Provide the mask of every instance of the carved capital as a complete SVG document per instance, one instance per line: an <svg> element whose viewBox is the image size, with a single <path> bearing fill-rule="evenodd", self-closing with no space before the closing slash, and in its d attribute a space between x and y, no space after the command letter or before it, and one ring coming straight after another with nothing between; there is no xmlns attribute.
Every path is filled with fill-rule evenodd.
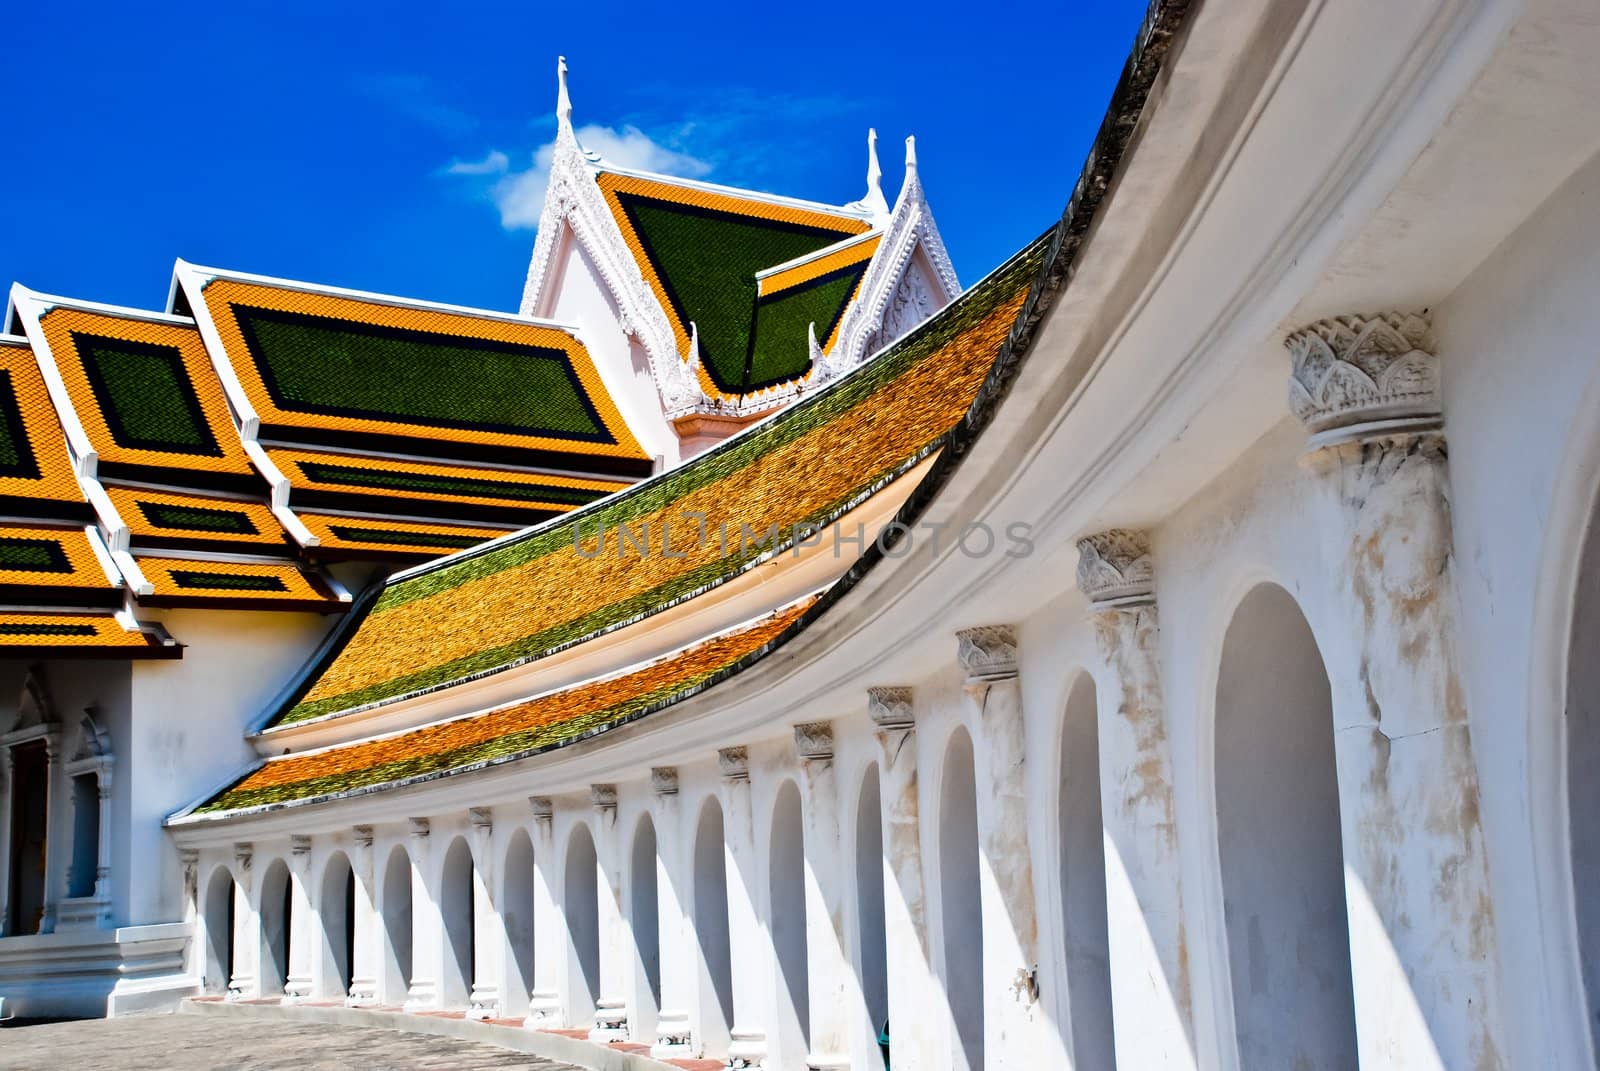
<svg viewBox="0 0 1600 1071"><path fill-rule="evenodd" d="M1148 532L1126 529L1113 529L1080 539L1077 546L1080 556L1077 571L1077 585L1095 606L1142 605L1153 601L1153 567Z"/></svg>
<svg viewBox="0 0 1600 1071"><path fill-rule="evenodd" d="M914 727L915 717L913 702L913 692L911 687L876 687L868 689L868 714L880 729L909 729Z"/></svg>
<svg viewBox="0 0 1600 1071"><path fill-rule="evenodd" d="M553 800L549 797L535 797L528 797L534 822L546 833L551 831L553 824Z"/></svg>
<svg viewBox="0 0 1600 1071"><path fill-rule="evenodd" d="M734 782L749 781L749 767L747 749L743 746L723 748L718 751L718 764L721 775L725 781Z"/></svg>
<svg viewBox="0 0 1600 1071"><path fill-rule="evenodd" d="M428 818L408 818L409 830L410 837L421 839L426 838L430 835L430 823Z"/></svg>
<svg viewBox="0 0 1600 1071"><path fill-rule="evenodd" d="M301 834L297 834L290 837L290 843L291 853L295 856L305 856L310 853L312 846L312 836Z"/></svg>
<svg viewBox="0 0 1600 1071"><path fill-rule="evenodd" d="M375 837L375 828L370 825L358 825L353 827L353 835L356 846L363 848L369 848L373 845Z"/></svg>
<svg viewBox="0 0 1600 1071"><path fill-rule="evenodd" d="M618 798L617 790L615 784L591 784L590 789L591 802L597 809L615 811Z"/></svg>
<svg viewBox="0 0 1600 1071"><path fill-rule="evenodd" d="M493 822L491 809L483 807L469 808L468 815L469 823L475 830L487 833L492 831Z"/></svg>
<svg viewBox="0 0 1600 1071"><path fill-rule="evenodd" d="M1432 350L1430 325L1426 315L1390 312L1366 316L1343 316L1321 320L1291 333L1284 341L1292 359L1288 402L1293 413L1312 434L1314 447L1359 435L1356 429L1378 424L1380 429L1436 424L1440 414L1438 362Z"/></svg>
<svg viewBox="0 0 1600 1071"><path fill-rule="evenodd" d="M253 859L253 844L249 842L235 842L234 847L234 856L237 864L241 870L249 870Z"/></svg>
<svg viewBox="0 0 1600 1071"><path fill-rule="evenodd" d="M824 760L832 758L834 751L834 737L831 722L822 722L804 723L794 726L794 733L797 750L802 760Z"/></svg>
<svg viewBox="0 0 1600 1071"><path fill-rule="evenodd" d="M651 771L651 788L656 796L670 796L677 795L679 791L679 775L676 767L654 767Z"/></svg>
<svg viewBox="0 0 1600 1071"><path fill-rule="evenodd" d="M1014 628L1008 624L967 629L957 633L959 662L968 682L990 682L1014 678L1018 673L1016 637Z"/></svg>

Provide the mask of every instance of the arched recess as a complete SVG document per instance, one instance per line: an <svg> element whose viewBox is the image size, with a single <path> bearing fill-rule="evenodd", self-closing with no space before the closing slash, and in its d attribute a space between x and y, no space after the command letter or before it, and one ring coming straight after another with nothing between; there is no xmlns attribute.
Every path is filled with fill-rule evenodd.
<svg viewBox="0 0 1600 1071"><path fill-rule="evenodd" d="M1600 887L1600 807L1600 747L1600 504L1595 504L1585 533L1572 600L1572 618L1567 656L1566 707L1566 764L1567 804L1574 905L1591 1047L1600 1054L1600 897L1595 890Z"/></svg>
<svg viewBox="0 0 1600 1071"><path fill-rule="evenodd" d="M1254 587L1239 604L1225 634L1217 686L1215 740L1217 828L1235 1029L1241 1071L1276 1071L1283 1068L1328 1071L1356 1066L1357 1061L1330 685L1314 636L1292 595L1274 584Z"/></svg>
<svg viewBox="0 0 1600 1071"><path fill-rule="evenodd" d="M225 995L233 973L233 938L235 922L235 882L227 866L218 866L213 871L206 885L202 910L204 930L203 991L208 995Z"/></svg>
<svg viewBox="0 0 1600 1071"><path fill-rule="evenodd" d="M769 860L770 878L771 932L779 974L776 1027L768 1042L780 1056L780 1066L803 1067L809 1046L809 1007L805 889L804 830L799 791L793 780L787 780L779 787L774 806Z"/></svg>
<svg viewBox="0 0 1600 1071"><path fill-rule="evenodd" d="M503 870L504 880L500 908L505 933L507 958L506 969L509 991L500 994L504 1015L513 1016L524 1015L534 980L534 925L535 879L534 850L527 831L518 828L509 839Z"/></svg>
<svg viewBox="0 0 1600 1071"><path fill-rule="evenodd" d="M640 818L633 837L630 864L629 918L633 941L636 969L643 983L639 988L640 1006L630 1009L630 1025L636 1038L654 1039L661 1003L659 916L657 874L657 840L653 821L648 813Z"/></svg>
<svg viewBox="0 0 1600 1071"><path fill-rule="evenodd" d="M1076 1068L1115 1068L1109 964L1104 845L1099 774L1097 694L1092 678L1086 673L1078 676L1070 691L1063 718L1059 758L1058 815L1059 890L1062 902L1062 921L1071 1034L1071 1048Z"/></svg>
<svg viewBox="0 0 1600 1071"><path fill-rule="evenodd" d="M858 925L857 970L870 1024L874 1033L882 1030L888 1015L888 987L881 796L877 763L870 763L863 778L856 813L854 848Z"/></svg>
<svg viewBox="0 0 1600 1071"><path fill-rule="evenodd" d="M475 924L473 889L473 857L465 838L456 837L445 853L441 874L439 903L444 933L444 952L439 991L442 1006L448 1008L466 1007L473 982Z"/></svg>
<svg viewBox="0 0 1600 1071"><path fill-rule="evenodd" d="M382 943L383 963L380 979L380 999L387 1004L400 1004L406 999L413 970L412 871L410 858L404 845L396 845L391 851L386 862L381 888L379 909L382 920L383 939Z"/></svg>
<svg viewBox="0 0 1600 1071"><path fill-rule="evenodd" d="M53 855L61 849L49 837L56 819L53 809L61 805L52 786L57 771L49 738L60 730L41 667L27 670L16 706L0 710L0 766L9 774L0 789L4 794L6 828L0 831L0 844L6 845L0 863L0 900L5 906L5 917L0 920L0 935L19 936L38 933L53 907L47 872L56 865Z"/></svg>
<svg viewBox="0 0 1600 1071"><path fill-rule="evenodd" d="M704 802L697 821L693 852L693 908L698 949L697 989L698 1029L704 1056L715 1059L726 1059L733 1020L733 1005L727 888L726 848L722 807L713 795Z"/></svg>
<svg viewBox="0 0 1600 1071"><path fill-rule="evenodd" d="M290 941L292 929L292 901L289 869L282 859L274 859L264 872L260 888L260 928L259 983L262 996L282 995L290 963Z"/></svg>
<svg viewBox="0 0 1600 1071"><path fill-rule="evenodd" d="M349 990L354 960L354 914L355 892L354 873L348 857L341 851L336 851L329 858L324 867L318 898L321 939L318 955L321 961L319 975L324 996L344 996Z"/></svg>
<svg viewBox="0 0 1600 1071"><path fill-rule="evenodd" d="M572 828L566 853L562 908L566 924L569 955L567 1019L570 1025L579 1025L592 1021L599 990L598 864L594 840L586 824L578 823Z"/></svg>
<svg viewBox="0 0 1600 1071"><path fill-rule="evenodd" d="M983 939L974 757L971 739L965 729L956 729L947 745L940 784L939 829L939 881L943 944L943 975L950 1012L957 1034L952 1054L956 1071L981 1071L984 1066Z"/></svg>

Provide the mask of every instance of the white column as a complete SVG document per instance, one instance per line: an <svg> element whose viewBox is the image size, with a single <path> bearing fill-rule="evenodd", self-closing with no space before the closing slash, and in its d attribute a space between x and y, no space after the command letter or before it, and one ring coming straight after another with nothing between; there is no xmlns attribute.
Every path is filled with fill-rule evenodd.
<svg viewBox="0 0 1600 1071"><path fill-rule="evenodd" d="M763 880L755 847L748 759L745 747L728 747L717 752L722 776L727 864L729 929L735 1021L730 1032L730 1067L758 1067L768 1054L765 1017L773 1001L773 974L777 964L770 933L758 915L757 904Z"/></svg>
<svg viewBox="0 0 1600 1071"><path fill-rule="evenodd" d="M260 919L253 893L253 844L246 842L235 843L234 923L232 936L232 969L227 990L227 1000L232 1001L253 999L259 996L258 972Z"/></svg>
<svg viewBox="0 0 1600 1071"><path fill-rule="evenodd" d="M687 827L680 803L678 771L671 766L652 769L653 809L657 849L657 904L661 1003L651 1055L660 1060L694 1056L690 1011L693 1004L696 956L692 915L687 900L692 833ZM636 992L648 983L641 977L635 983Z"/></svg>
<svg viewBox="0 0 1600 1071"><path fill-rule="evenodd" d="M44 908L39 934L55 932L59 903L66 896L72 834L71 823L71 808L65 804L72 796L63 767L60 730L53 727L43 736L47 758L47 788Z"/></svg>
<svg viewBox="0 0 1600 1071"><path fill-rule="evenodd" d="M469 815L473 860L472 885L474 932L472 977L467 1018L484 1021L498 1016L500 1005L499 985L506 933L494 898L493 833L492 814L488 808L470 808Z"/></svg>
<svg viewBox="0 0 1600 1071"><path fill-rule="evenodd" d="M561 869L554 842L552 801L547 797L530 797L534 826L535 899L534 904L534 984L529 997L529 1009L523 1025L531 1029L563 1027L561 994L566 967L566 948L557 892Z"/></svg>
<svg viewBox="0 0 1600 1071"><path fill-rule="evenodd" d="M382 967L383 945L382 920L378 911L374 854L374 828L369 825L354 826L351 864L353 869L355 889L353 917L347 922L352 928L352 947L351 980L345 1003L349 1007L373 1006L378 1003L378 980Z"/></svg>
<svg viewBox="0 0 1600 1071"><path fill-rule="evenodd" d="M796 725L794 735L802 773L800 782L804 823L805 890L810 1050L807 1055L807 1066L814 1071L844 1071L850 1067L851 1029L864 1017L864 996L850 961L844 927L849 869L840 835L838 792L834 767L833 729L829 722Z"/></svg>
<svg viewBox="0 0 1600 1071"><path fill-rule="evenodd" d="M1290 335L1290 405L1312 435L1306 467L1317 473L1328 496L1328 575L1349 642L1330 658L1358 1045L1362 1066L1419 1069L1487 1066L1504 1047L1495 919L1479 810L1479 784L1456 643L1456 598L1447 465L1438 392L1438 363L1425 317L1389 313L1322 320Z"/></svg>
<svg viewBox="0 0 1600 1071"><path fill-rule="evenodd" d="M412 896L412 977L403 1010L409 1013L439 1008L439 980L442 974L444 937L442 916L430 856L430 824L427 818L410 818L409 825Z"/></svg>
<svg viewBox="0 0 1600 1071"><path fill-rule="evenodd" d="M614 784L591 785L591 800L596 812L596 847L599 872L597 884L600 964L600 990L596 1003L594 1026L589 1035L589 1040L605 1043L628 1040L628 1006L626 998L631 959L627 944L628 935L622 909L621 836L617 826L617 792Z"/></svg>
<svg viewBox="0 0 1600 1071"><path fill-rule="evenodd" d="M978 825L983 864L980 868L983 938L984 1054L989 1071L1033 1069L1040 1053L1045 1051L1049 1021L1038 999L1038 924L1028 830L1028 801L1025 768L1027 746L1019 683L1015 634L1011 626L988 626L958 632L958 654L965 680L964 689L976 716L975 752Z"/></svg>
<svg viewBox="0 0 1600 1071"><path fill-rule="evenodd" d="M11 747L0 743L0 936L11 936L8 931L9 919L9 899L11 883L10 867L11 849L13 774L13 755Z"/></svg>
<svg viewBox="0 0 1600 1071"><path fill-rule="evenodd" d="M189 974L197 979L203 979L205 971L206 942L200 939L204 931L204 921L201 917L198 888L199 853L197 849L179 848L178 855L182 870L182 902L183 920L191 935L187 957Z"/></svg>
<svg viewBox="0 0 1600 1071"><path fill-rule="evenodd" d="M895 1067L937 1068L955 1028L943 991L935 977L926 917L913 690L904 686L869 689L868 711L876 726L881 755L880 780L885 878L884 895L891 1063ZM876 1024L872 1024L871 1051L876 1052Z"/></svg>
<svg viewBox="0 0 1600 1071"><path fill-rule="evenodd" d="M1098 732L1103 825L1105 829L1108 936L1115 1050L1119 1067L1193 1068L1193 1018L1183 913L1183 894L1170 741L1158 659L1159 626L1153 591L1153 570L1147 534L1118 528L1080 540L1077 584L1090 601L1098 654L1105 663L1108 686L1099 701Z"/></svg>
<svg viewBox="0 0 1600 1071"><path fill-rule="evenodd" d="M320 942L318 938L320 923L313 906L310 890L311 837L295 834L291 839L290 867L291 901L290 919L286 921L289 928L289 961L282 1003L289 1004L305 1001L313 995L315 982L315 964Z"/></svg>

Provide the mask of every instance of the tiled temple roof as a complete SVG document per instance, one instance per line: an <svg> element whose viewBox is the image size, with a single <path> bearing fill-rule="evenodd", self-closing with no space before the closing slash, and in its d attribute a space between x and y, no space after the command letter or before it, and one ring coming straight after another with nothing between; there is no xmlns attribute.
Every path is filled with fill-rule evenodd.
<svg viewBox="0 0 1600 1071"><path fill-rule="evenodd" d="M135 606L343 612L352 600L321 564L357 558L403 564L447 554L560 514L631 485L653 466L602 385L588 352L572 330L543 322L223 274L179 263L172 313L115 308L13 288L9 325L15 336L0 336L0 615L24 615L24 624L0 629L0 657L44 647L114 657L179 653L169 636L135 618ZM59 611L59 629L33 619Z"/></svg>
<svg viewBox="0 0 1600 1071"><path fill-rule="evenodd" d="M733 398L805 376L811 367L808 326L814 322L825 351L844 312L855 296L878 242L870 221L861 211L752 195L660 177L601 170L596 179L627 246L670 321L681 356L688 360L697 335L702 386L710 397ZM818 272L803 273L769 288L758 275L836 246L841 248Z"/></svg>
<svg viewBox="0 0 1600 1071"><path fill-rule="evenodd" d="M704 532L764 532L776 524L786 541L800 524L828 524L927 456L966 411L1012 325L1046 249L1037 241L925 325L844 379L671 472L565 518L390 580L360 616L346 623L332 653L275 719L277 725L352 712L518 665L640 619L732 578L783 546L758 547L737 539L701 538ZM618 553L618 528L647 526L682 555Z"/></svg>

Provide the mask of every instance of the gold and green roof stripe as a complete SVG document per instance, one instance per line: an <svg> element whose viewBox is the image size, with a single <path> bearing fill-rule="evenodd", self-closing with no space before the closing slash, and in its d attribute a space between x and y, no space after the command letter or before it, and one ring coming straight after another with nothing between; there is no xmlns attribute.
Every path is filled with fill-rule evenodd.
<svg viewBox="0 0 1600 1071"><path fill-rule="evenodd" d="M695 693L738 662L761 650L802 614L814 600L806 599L760 620L727 631L646 666L478 714L347 745L271 759L196 809L199 814L263 807L381 788L498 764L578 741L635 719Z"/></svg>

